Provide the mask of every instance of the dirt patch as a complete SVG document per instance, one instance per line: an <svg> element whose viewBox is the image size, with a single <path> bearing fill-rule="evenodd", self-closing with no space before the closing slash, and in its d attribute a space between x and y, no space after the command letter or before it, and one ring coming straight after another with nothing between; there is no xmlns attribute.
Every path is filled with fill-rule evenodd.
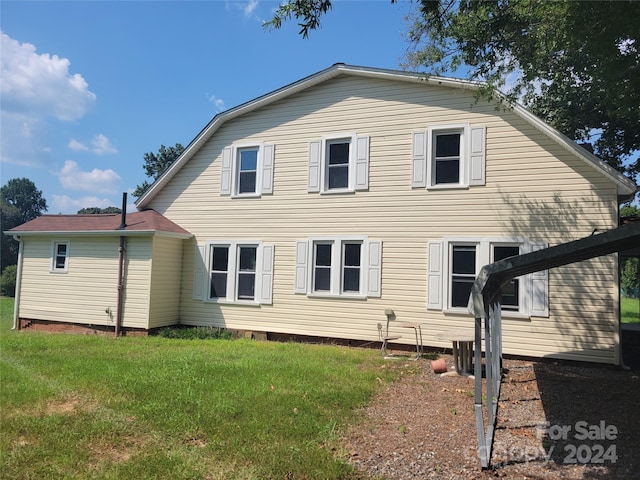
<svg viewBox="0 0 640 480"><path fill-rule="evenodd" d="M344 443L350 462L368 477L406 480L421 479L483 479L499 477L514 479L526 478L545 479L611 478L624 479L636 478L640 465L640 413L637 404L640 393L639 373L598 366L573 365L557 362L504 361L505 371L500 398L491 469L482 471L478 455L472 379L464 377L445 377L432 373L429 360L414 361L390 360L388 368L397 368L408 372L384 390L363 412L365 421L346 432ZM443 355L447 362L451 366L451 356Z"/></svg>
<svg viewBox="0 0 640 480"><path fill-rule="evenodd" d="M81 404L80 398L75 397L61 400L58 399L49 401L47 404L45 413L48 415L65 414L69 414L73 413L80 408Z"/></svg>

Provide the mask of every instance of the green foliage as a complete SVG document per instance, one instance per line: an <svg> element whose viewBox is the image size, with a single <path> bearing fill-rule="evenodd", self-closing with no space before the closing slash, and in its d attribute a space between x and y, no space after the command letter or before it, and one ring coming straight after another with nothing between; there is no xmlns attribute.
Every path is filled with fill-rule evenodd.
<svg viewBox="0 0 640 480"><path fill-rule="evenodd" d="M622 266L620 284L625 296L635 298L640 295L640 259L636 257L624 259Z"/></svg>
<svg viewBox="0 0 640 480"><path fill-rule="evenodd" d="M269 21L263 23L263 28L271 30L281 28L282 22L289 20L293 17L297 19L303 18L305 20L298 24L301 28L299 33L304 38L308 38L310 31L319 28L320 24L320 17L332 8L331 0L310 0L304 1L294 0L290 0L282 3L274 13L273 18Z"/></svg>
<svg viewBox="0 0 640 480"><path fill-rule="evenodd" d="M123 212L120 208L113 206L104 208L96 207L89 207L83 208L77 211L77 214L119 214Z"/></svg>
<svg viewBox="0 0 640 480"><path fill-rule="evenodd" d="M620 217L640 217L640 208L636 206L629 204L625 205L620 208Z"/></svg>
<svg viewBox="0 0 640 480"><path fill-rule="evenodd" d="M479 93L491 97L496 88L504 90L510 100L520 99L527 108L573 140L593 142L596 154L615 168L633 178L640 173L640 158L633 155L640 150L640 26L640 1L601 1L597 2L566 0L553 1L523 0L508 0L497 2L469 0L416 0L409 21L407 36L410 44L405 67L415 69L426 67L428 74L448 74L463 66L469 69L470 78L483 80L488 85ZM305 37L320 25L320 17L331 8L331 1L305 0L287 0L266 24L267 28L279 28L283 20L296 17L301 28L300 33Z"/></svg>
<svg viewBox="0 0 640 480"><path fill-rule="evenodd" d="M150 152L144 153L144 169L147 177L151 178L154 181L161 176L164 171L183 153L184 148L180 143L176 143L173 147L166 147L162 144L157 154ZM136 198L141 197L148 189L151 185L146 179L142 184L137 186L133 194Z"/></svg>
<svg viewBox="0 0 640 480"><path fill-rule="evenodd" d="M236 337L235 333L226 329L215 327L204 326L200 327L168 327L161 329L158 333L158 335L164 338L183 339L193 340L198 339L202 340L207 339L232 339Z"/></svg>
<svg viewBox="0 0 640 480"><path fill-rule="evenodd" d="M8 265L2 272L0 279L0 294L11 297L15 296L16 285L17 269L17 265Z"/></svg>
<svg viewBox="0 0 640 480"><path fill-rule="evenodd" d="M376 350L244 340L176 340L159 337L124 337L44 334L28 331L10 332L12 300L3 298L0 326L0 365L2 369L0 432L0 468L3 478L151 478L272 479L292 478L319 479L359 478L353 469L334 454L340 431L377 390L399 373L389 368L380 368L383 361Z"/></svg>
<svg viewBox="0 0 640 480"><path fill-rule="evenodd" d="M35 218L47 211L47 204L42 195L42 191L38 189L32 181L26 178L16 178L10 180L0 188L0 225L3 232ZM5 266L17 264L18 244L11 236L2 233L0 249L0 270L4 270Z"/></svg>

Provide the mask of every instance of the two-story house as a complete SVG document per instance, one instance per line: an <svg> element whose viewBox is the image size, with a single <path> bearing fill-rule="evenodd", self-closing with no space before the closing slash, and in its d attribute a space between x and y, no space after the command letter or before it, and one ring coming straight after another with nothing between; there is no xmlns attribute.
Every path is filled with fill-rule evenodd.
<svg viewBox="0 0 640 480"><path fill-rule="evenodd" d="M385 319L385 309L392 308L398 321L421 322L424 341L428 346L449 347L436 336L445 330L473 328L473 319L466 309L473 278L483 265L503 258L584 237L617 226L619 202L635 193L635 184L519 106L479 100L474 83L404 72L338 64L215 116L171 166L137 202L138 215L158 215L163 225L136 229L128 220L125 229L95 232L90 225L60 226L48 215L10 231L21 240L19 296L16 305L16 322L74 322L110 327L118 320L123 328L151 329L176 323L325 338L371 341L378 339L377 324ZM515 279L503 296L503 350L507 353L619 364L619 292L616 255L612 255ZM117 299L118 239L125 236L122 290ZM100 288L94 288L85 275L100 277ZM401 342L412 344L412 335L399 332ZM121 316L115 319L107 311L116 311L119 303Z"/></svg>

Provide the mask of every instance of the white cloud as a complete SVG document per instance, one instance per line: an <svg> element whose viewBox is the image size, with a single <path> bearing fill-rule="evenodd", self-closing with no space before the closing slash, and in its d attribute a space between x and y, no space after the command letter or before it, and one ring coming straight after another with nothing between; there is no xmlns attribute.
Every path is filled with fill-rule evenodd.
<svg viewBox="0 0 640 480"><path fill-rule="evenodd" d="M80 74L69 73L70 61L56 55L38 54L34 45L20 42L11 38L5 33L0 34L0 78L0 95L2 99L0 107L0 161L22 166L35 167L50 164L52 160L52 143L54 139L49 123L53 121L68 121L80 119L95 103L96 95L89 90L87 83Z"/></svg>
<svg viewBox="0 0 640 480"><path fill-rule="evenodd" d="M74 139L70 140L68 147L73 150L78 151L90 151L98 155L109 154L113 154L118 153L118 150L113 146L108 138L102 134L98 134L91 140L90 147Z"/></svg>
<svg viewBox="0 0 640 480"><path fill-rule="evenodd" d="M68 145L68 146L71 150L78 151L88 151L89 149L87 146L78 141L74 139L71 139Z"/></svg>
<svg viewBox="0 0 640 480"><path fill-rule="evenodd" d="M227 8L232 8L241 11L244 17L257 20L262 21L256 12L259 5L259 0L251 0L247 1L226 1Z"/></svg>
<svg viewBox="0 0 640 480"><path fill-rule="evenodd" d="M96 95L88 89L88 84L80 74L69 73L70 61L56 55L38 54L34 45L17 41L2 32L0 48L2 52L0 75L2 79L0 90L2 97L2 109L37 116L53 117L60 120L71 121L82 117L96 101Z"/></svg>
<svg viewBox="0 0 640 480"><path fill-rule="evenodd" d="M67 160L61 170L55 173L59 180L61 185L66 189L87 191L101 193L111 193L115 191L121 178L116 172L110 169L102 170L95 168L90 171L84 171L80 170L77 163L71 160Z"/></svg>
<svg viewBox="0 0 640 480"><path fill-rule="evenodd" d="M52 197L52 205L49 209L49 213L57 213L74 214L81 209L93 207L105 208L111 206L116 206L112 201L106 198L101 198L94 196L87 196L75 199L72 198L66 195L58 195L54 194Z"/></svg>
<svg viewBox="0 0 640 480"><path fill-rule="evenodd" d="M214 104L215 109L217 114L225 109L225 105L223 100L215 97L215 95L211 95L210 97L209 95L209 101Z"/></svg>

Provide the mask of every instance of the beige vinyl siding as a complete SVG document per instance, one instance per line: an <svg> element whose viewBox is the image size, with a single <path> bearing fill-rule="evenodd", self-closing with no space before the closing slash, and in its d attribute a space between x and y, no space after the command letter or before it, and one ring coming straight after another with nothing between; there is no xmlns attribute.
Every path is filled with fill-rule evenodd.
<svg viewBox="0 0 640 480"><path fill-rule="evenodd" d="M261 240L275 245L273 305L254 307L218 304L192 300L193 248L185 248L181 316L184 323L317 336L377 340L377 323L385 320L384 308L393 308L399 321L421 322L426 345L448 347L435 337L440 331L474 327L469 315L450 315L426 309L427 241L452 237L525 237L552 245L590 235L595 228L605 230L616 226L616 185L515 114L476 100L472 93L460 89L341 76L224 124L152 201L151 206L195 235L200 245L209 240ZM504 352L613 362L617 306L615 257L593 261L594 267L567 267L550 272L550 317L504 321ZM382 242L382 297L359 300L309 297L293 293L296 240L321 236L364 235ZM486 126L486 186L446 190L411 189L412 132L426 127L462 123ZM306 193L309 142L325 135L348 132L370 136L369 190L343 194ZM221 150L235 142L262 141L276 145L273 195L239 199L219 196ZM392 327L410 344L413 333Z"/></svg>
<svg viewBox="0 0 640 480"><path fill-rule="evenodd" d="M151 279L151 271L152 235L145 235L138 237L126 237L125 252L125 279L123 299L123 327L149 329L149 302Z"/></svg>
<svg viewBox="0 0 640 480"><path fill-rule="evenodd" d="M184 240L157 236L153 240L153 266L151 278L151 292L149 298L149 328L156 328L178 323L180 316L180 305L182 258L182 253Z"/></svg>
<svg viewBox="0 0 640 480"><path fill-rule="evenodd" d="M88 239L84 237L23 237L23 260L22 281L20 295L20 314L22 318L101 325L114 325L117 303L118 261L118 238ZM53 241L68 241L68 271L64 273L51 273L51 261L52 245ZM112 311L111 315L104 311L108 309Z"/></svg>

